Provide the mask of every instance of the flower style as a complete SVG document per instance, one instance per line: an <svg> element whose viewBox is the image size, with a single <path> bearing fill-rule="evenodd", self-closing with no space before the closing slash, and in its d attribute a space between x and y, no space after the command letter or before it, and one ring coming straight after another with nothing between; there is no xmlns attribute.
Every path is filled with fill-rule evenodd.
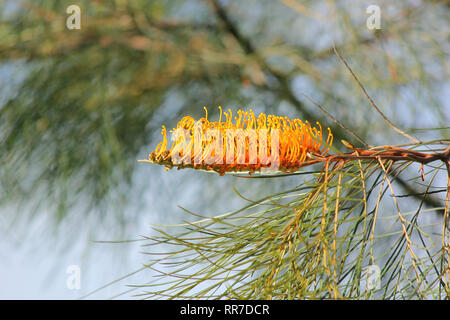
<svg viewBox="0 0 450 320"><path fill-rule="evenodd" d="M303 122L299 119L269 115L261 113L257 118L252 110L248 112L241 110L237 111L237 116L233 117L232 111L224 112L220 106L220 113L219 120L213 122L208 120L208 112L205 107L205 116L197 121L189 116L183 117L172 131L172 146L168 149L166 126L162 126L163 141L159 143L155 150L149 154L148 162L164 165L169 169L176 165L179 169L189 167L194 169L211 170L218 172L222 175L227 172L250 172L269 170L287 172L293 172L297 170L314 156L322 156L327 153L332 143L333 137L329 127L327 141L323 142L321 124L317 122L318 128L312 127L308 121Z"/></svg>

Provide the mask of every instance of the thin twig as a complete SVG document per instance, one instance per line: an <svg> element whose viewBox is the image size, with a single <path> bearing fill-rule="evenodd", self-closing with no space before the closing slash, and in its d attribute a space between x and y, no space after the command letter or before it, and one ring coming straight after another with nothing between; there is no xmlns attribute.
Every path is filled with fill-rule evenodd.
<svg viewBox="0 0 450 320"><path fill-rule="evenodd" d="M388 172L384 166L380 158L378 158L378 161L385 174L386 181L388 182L389 188L393 196L393 200L396 207L399 219L403 230L403 234L405 238L408 251L409 251L412 264L416 275L416 279L418 280L418 284L417 289L420 295L423 297L423 294L420 289L420 285L423 283L423 279L417 269L416 260L418 259L412 248L412 242L410 238L410 234L408 234L408 230L406 226L407 223L405 218L402 216L398 201L396 197L395 198L395 193L391 182L388 176Z"/></svg>
<svg viewBox="0 0 450 320"><path fill-rule="evenodd" d="M372 147L369 145L354 132L350 129L346 127L338 120L334 117L325 109L322 106L315 102L308 96L305 94L301 94L305 97L313 104L317 107L327 116L331 119L338 125L350 134L362 144L367 147Z"/></svg>
<svg viewBox="0 0 450 320"><path fill-rule="evenodd" d="M378 107L370 97L362 84L359 79L355 74L347 63L339 53L333 42L333 49L335 53L340 60L345 66L351 74L363 92L365 96L368 100L370 104L379 114L385 121L385 122L390 126L396 131L409 139L413 142L416 143L420 143L420 140L417 139L408 134L399 128L390 121Z"/></svg>
<svg viewBox="0 0 450 320"><path fill-rule="evenodd" d="M449 215L450 193L450 161L448 158L445 163L447 171L447 185L446 202L444 212L443 221L442 246L442 250L444 250L444 256L447 255L447 265L443 267L445 267L444 276L443 274L445 284L446 296L448 300L450 297L450 235L447 231L448 227Z"/></svg>
<svg viewBox="0 0 450 320"><path fill-rule="evenodd" d="M420 193L410 194L399 195L395 195L395 197L399 198L408 197L415 196L413 197L422 196L428 196L430 194L446 192L448 190L444 189L440 189L442 190L429 191Z"/></svg>

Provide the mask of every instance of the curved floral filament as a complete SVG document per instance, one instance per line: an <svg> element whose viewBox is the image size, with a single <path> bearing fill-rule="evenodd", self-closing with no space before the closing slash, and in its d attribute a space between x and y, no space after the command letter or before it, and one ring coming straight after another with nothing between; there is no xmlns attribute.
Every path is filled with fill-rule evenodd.
<svg viewBox="0 0 450 320"><path fill-rule="evenodd" d="M208 170L214 170L223 173L231 171L247 171L252 172L270 166L268 159L278 159L278 170L289 172L297 170L309 159L309 155L322 155L328 152L333 141L333 136L329 128L326 143L323 143L322 128L318 121L316 127L312 127L309 122L305 121L261 113L257 118L252 110L246 111L239 110L234 118L231 109L224 112L220 106L219 120L210 122L208 118L208 111L205 106L205 116L197 121L189 116L184 117L178 122L177 127L172 130L172 134L184 129L184 134L180 135L173 139L170 151L167 150L167 138L166 127L162 127L163 140L149 156L150 161L168 166L189 167ZM181 164L172 161L174 156L178 156L185 161ZM277 133L277 146L270 138ZM224 115L226 120L222 120Z"/></svg>

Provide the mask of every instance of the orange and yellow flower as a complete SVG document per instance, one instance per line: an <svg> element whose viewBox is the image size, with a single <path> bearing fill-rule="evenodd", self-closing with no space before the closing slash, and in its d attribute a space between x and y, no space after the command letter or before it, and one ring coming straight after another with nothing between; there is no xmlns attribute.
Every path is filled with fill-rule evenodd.
<svg viewBox="0 0 450 320"><path fill-rule="evenodd" d="M209 121L207 109L205 108L206 115L197 121L189 116L184 117L171 132L174 138L169 150L165 125L162 129L163 140L149 156L148 162L164 165L168 168L176 166L180 169L188 167L197 169L212 170L223 174L227 172L254 172L264 168L273 167L275 159L277 163L276 171L292 172L297 170L313 156L322 156L327 153L332 143L333 136L329 128L325 144L322 135L322 127L318 121L316 127L312 127L308 121L304 121L261 113L257 118L251 109L249 112L239 110L234 118L232 111L223 112L219 106L220 112L219 121Z"/></svg>

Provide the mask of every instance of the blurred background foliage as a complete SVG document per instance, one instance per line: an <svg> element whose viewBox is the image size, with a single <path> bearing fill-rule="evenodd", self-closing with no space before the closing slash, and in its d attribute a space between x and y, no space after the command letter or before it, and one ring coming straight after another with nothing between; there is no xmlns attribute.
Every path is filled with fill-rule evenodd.
<svg viewBox="0 0 450 320"><path fill-rule="evenodd" d="M172 129L183 115L202 116L207 105L211 117L217 116L217 105L235 110L240 108L316 121L333 129L338 149L345 150L338 140L343 138L358 146L358 142L337 126L301 94L308 95L372 146L409 142L388 127L369 105L363 94L332 50L333 42L389 119L420 140L442 139L449 136L449 5L447 1L328 0L318 1L282 0L278 1L260 0L237 1L201 0L178 1L174 0L18 1L2 0L0 7L0 197L4 230L45 215L47 222L43 228L46 233L57 229L61 221L71 221L73 237L87 229L96 234L101 228L108 238L135 237L137 218L145 212L153 212L162 219L182 219L183 214L176 206L180 201L207 214L215 214L232 206L233 185L245 190L249 197L281 190L288 184L298 183L298 179L241 179L192 172L164 173L161 167L138 164L136 160L145 158L160 140L161 123ZM77 3L81 8L81 30L66 29L66 7ZM373 3L381 7L381 30L368 30L366 8ZM422 193L426 186L408 182L407 174L399 183L407 193ZM443 196L429 195L425 204L429 207L442 207ZM417 167L405 170L417 176Z"/></svg>

